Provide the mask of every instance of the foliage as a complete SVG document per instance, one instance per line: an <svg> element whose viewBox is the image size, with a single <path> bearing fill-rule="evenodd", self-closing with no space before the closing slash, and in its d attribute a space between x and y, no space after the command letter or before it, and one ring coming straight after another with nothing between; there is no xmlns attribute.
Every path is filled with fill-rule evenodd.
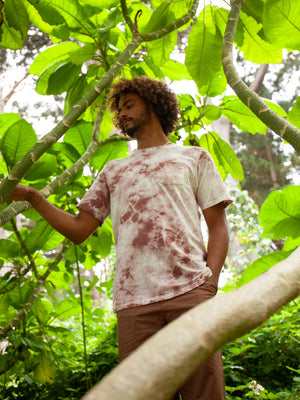
<svg viewBox="0 0 300 400"><path fill-rule="evenodd" d="M57 353L57 355L64 355L56 358L57 369L54 375L55 385L50 382L46 383L36 378L32 372L21 371L17 371L12 379L2 391L2 400L20 399L29 400L57 400L61 399L76 400L80 398L89 388L98 382L113 368L118 364L118 356L116 326L116 322L115 317L111 317L105 324L101 323L97 328L96 324L90 326L90 335L97 335L97 342L93 339L93 346L90 346L88 358L88 369L86 372L80 349L81 345L75 342L63 344L58 341L53 343L52 351ZM79 333L78 326L78 322L74 321L72 328L75 334L74 340Z"/></svg>
<svg viewBox="0 0 300 400"><path fill-rule="evenodd" d="M204 146L211 154L224 180L229 175L238 180L243 180L243 169L231 146L210 129L210 124L223 116L229 119L237 128L254 134L267 132L267 126L257 118L237 96L227 95L225 78L221 59L222 43L228 12L227 8L208 6L195 17L197 3L186 0L166 1L153 0L148 4L114 0L97 1L93 0L43 0L37 1L5 0L1 13L0 45L13 50L21 49L31 23L51 39L52 45L37 55L28 72L37 76L36 91L43 95L65 94L64 119L57 126L41 139L27 121L14 112L0 115L0 179L5 178L0 188L0 221L7 236L0 240L0 265L1 269L0 294L0 319L2 344L5 348L0 360L1 382L8 396L37 396L42 399L45 394L62 398L76 398L90 387L90 382L99 379L116 363L115 337L106 331L101 293L111 291L111 275L101 279L93 272L110 255L114 242L110 219L80 246L74 246L67 242L24 203L10 204L4 201L17 181L35 187L59 207L75 214L76 205L88 189L95 177L108 161L128 155L125 138L108 134L114 128L105 106L105 91L116 76L130 77L144 75L172 80L195 80L199 93L195 97L182 92L178 97L180 104L180 122L170 140L176 142L180 135L184 136L184 145ZM245 59L255 63L281 62L282 49L299 50L300 36L291 21L299 15L299 5L295 0L259 1L245 0L235 38L235 45L243 54ZM260 213L260 218L266 234L277 238L284 221L283 237L287 238L285 250L289 251L299 245L297 186L270 194ZM277 254L269 259L258 260L244 272L240 284L251 279L276 263ZM268 106L277 113L300 127L297 115L299 104L298 99L288 113L268 100ZM180 30L187 38L185 65L175 59L177 38ZM280 209L290 214L290 219L271 221L274 211L280 203ZM95 350L99 338L108 341L108 337L112 338L111 344ZM23 213L22 227L14 222L14 216ZM40 380L48 387L40 390ZM97 354L103 352L102 365ZM216 102L212 105L208 99L213 97ZM288 253L281 252L278 257L285 257ZM140 8L143 16L138 18ZM59 390L53 395L51 390Z"/></svg>
<svg viewBox="0 0 300 400"><path fill-rule="evenodd" d="M244 393L251 392L247 383L253 381L258 382L265 390L260 393L260 396L255 397L253 392L250 398L285 399L292 398L297 399L299 395L300 384L299 367L300 352L299 344L300 334L299 330L300 310L300 298L286 306L265 323L250 333L232 343L228 344L223 348L224 364L224 368L228 393L230 393L229 386L234 394L234 398L238 398ZM288 397L288 392L293 393L294 397ZM262 397L264 393L267 397Z"/></svg>

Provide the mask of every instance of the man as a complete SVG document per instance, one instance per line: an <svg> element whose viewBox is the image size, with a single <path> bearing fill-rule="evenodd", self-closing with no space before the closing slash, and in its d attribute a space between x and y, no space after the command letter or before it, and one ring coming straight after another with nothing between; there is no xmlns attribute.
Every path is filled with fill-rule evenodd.
<svg viewBox="0 0 300 400"><path fill-rule="evenodd" d="M79 213L73 216L53 206L34 189L18 185L9 198L13 200L27 200L56 229L75 243L82 243L110 214L112 222L117 250L116 271L114 285L114 307L118 320L119 355L121 361L148 338L164 326L191 308L214 296L217 292L218 280L228 249L228 232L224 209L231 201L210 155L202 148L178 146L169 142L166 136L173 130L178 118L178 104L175 94L169 90L165 83L145 77L136 77L131 80L123 79L113 85L108 101L111 111L115 113L114 122L121 130L137 140L137 150L129 157L109 162L101 172L91 188L78 205ZM225 400L225 395L221 353L217 352L208 359L193 375L180 390L183 400ZM208 228L209 238L206 251L201 233L199 207L201 208Z"/></svg>

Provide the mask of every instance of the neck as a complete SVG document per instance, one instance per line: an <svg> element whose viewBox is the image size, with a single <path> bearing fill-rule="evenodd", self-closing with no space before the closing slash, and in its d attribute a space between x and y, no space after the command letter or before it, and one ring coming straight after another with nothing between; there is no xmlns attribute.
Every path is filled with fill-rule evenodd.
<svg viewBox="0 0 300 400"><path fill-rule="evenodd" d="M160 146L168 144L169 142L162 129L160 124L153 123L143 127L142 132L136 132L135 139L136 137L137 143L137 148L140 149L144 149L146 148Z"/></svg>

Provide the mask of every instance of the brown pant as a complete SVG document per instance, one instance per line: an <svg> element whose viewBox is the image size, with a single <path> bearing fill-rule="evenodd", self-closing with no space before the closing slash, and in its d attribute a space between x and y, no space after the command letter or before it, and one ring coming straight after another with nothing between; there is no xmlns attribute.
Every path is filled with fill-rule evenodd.
<svg viewBox="0 0 300 400"><path fill-rule="evenodd" d="M163 327L193 307L216 295L217 285L215 280L212 276L206 283L180 296L167 300L143 306L125 309L117 312L118 324L119 356L120 362L151 336ZM219 350L208 358L185 383L179 390L183 400L225 400L225 387L221 351ZM179 400L179 393L174 398L174 400Z"/></svg>

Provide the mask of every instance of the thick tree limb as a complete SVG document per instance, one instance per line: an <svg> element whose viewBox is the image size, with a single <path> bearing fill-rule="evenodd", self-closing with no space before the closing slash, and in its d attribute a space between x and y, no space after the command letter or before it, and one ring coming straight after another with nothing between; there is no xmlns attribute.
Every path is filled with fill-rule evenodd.
<svg viewBox="0 0 300 400"><path fill-rule="evenodd" d="M229 293L220 295L194 308L156 334L125 360L81 399L84 400L163 400L170 399L192 372L211 354L223 345L247 333L265 321L279 309L300 294L300 247L286 259L244 286Z"/></svg>
<svg viewBox="0 0 300 400"><path fill-rule="evenodd" d="M222 58L224 71L229 84L243 103L263 122L272 130L281 137L293 146L296 152L300 153L300 130L288 122L268 107L264 102L261 97L252 91L240 78L233 64L232 47L240 11L243 1L241 0L232 0L226 28L223 41L223 51Z"/></svg>

